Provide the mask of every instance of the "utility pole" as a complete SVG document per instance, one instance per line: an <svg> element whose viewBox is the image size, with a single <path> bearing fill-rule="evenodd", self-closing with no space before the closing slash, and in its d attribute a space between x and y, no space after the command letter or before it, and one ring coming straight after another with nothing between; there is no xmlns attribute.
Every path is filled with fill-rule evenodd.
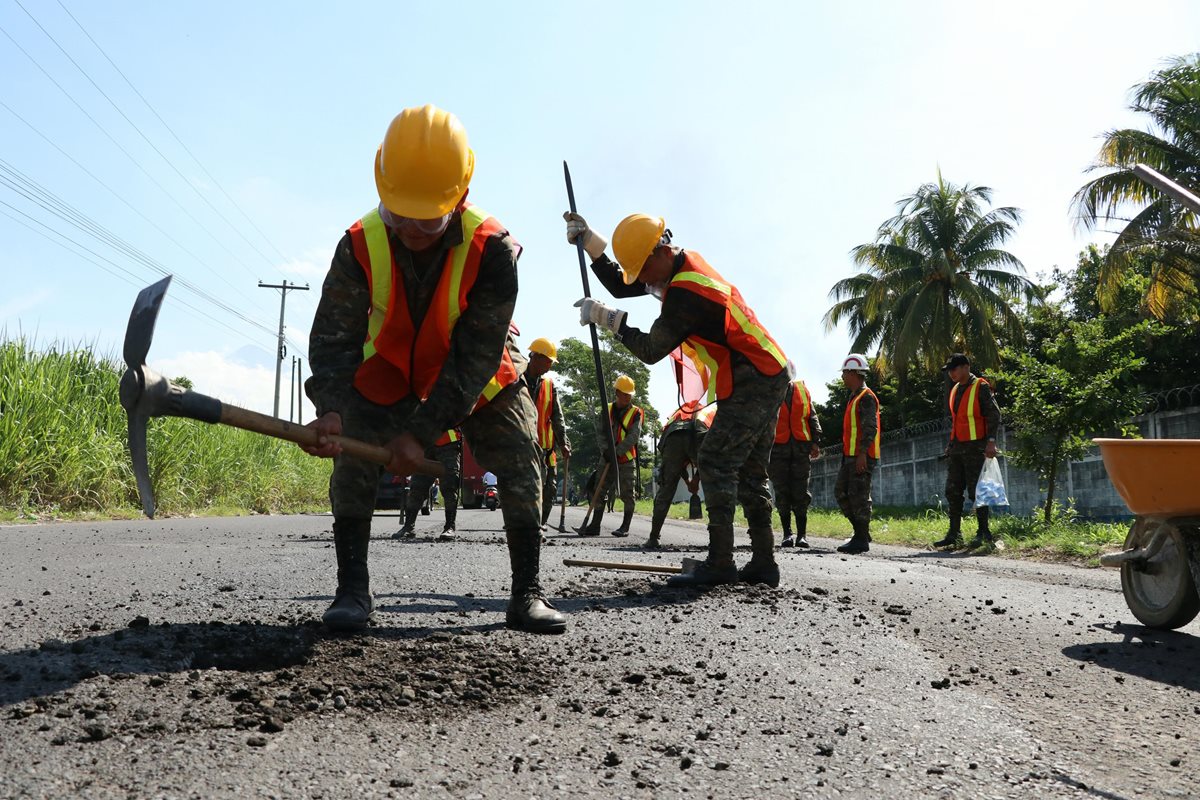
<svg viewBox="0 0 1200 800"><path fill-rule="evenodd" d="M296 357L297 384L296 389L297 409L296 420L297 424L302 424L302 415L304 392L303 394L302 357Z"/></svg>
<svg viewBox="0 0 1200 800"><path fill-rule="evenodd" d="M273 416L279 417L281 369L282 360L286 352L284 341L284 328L286 295L289 290L309 290L308 284L301 286L294 283L290 283L285 279L282 284L265 284L260 280L258 284L258 288L271 288L281 290L281 306L277 344L277 358Z"/></svg>
<svg viewBox="0 0 1200 800"><path fill-rule="evenodd" d="M289 384L289 421L294 421L295 411L295 399L296 395L293 390L295 385L296 377L296 356L291 357L291 372Z"/></svg>

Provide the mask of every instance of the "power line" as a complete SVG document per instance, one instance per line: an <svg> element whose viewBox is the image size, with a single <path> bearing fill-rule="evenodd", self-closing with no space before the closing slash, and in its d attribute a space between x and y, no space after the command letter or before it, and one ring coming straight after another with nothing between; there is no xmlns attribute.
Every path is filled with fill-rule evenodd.
<svg viewBox="0 0 1200 800"><path fill-rule="evenodd" d="M265 233L255 224L253 220L188 147L107 53L74 16L61 1L57 0L58 4L119 75L181 147L192 159L205 175L222 194L241 214L249 224L275 252L283 261L289 260Z"/></svg>
<svg viewBox="0 0 1200 800"><path fill-rule="evenodd" d="M85 115L126 157L132 163L157 187L200 229L205 232L208 236L249 274L253 274L242 260L219 240L212 231L187 210L179 200L145 169L106 129L56 80L20 45L4 27L0 25L0 31L26 56L59 91L63 93L79 111Z"/></svg>
<svg viewBox="0 0 1200 800"><path fill-rule="evenodd" d="M271 266L277 266L252 242L218 209L198 190L178 168L128 116L45 28L25 7L19 0L12 0L21 9L96 90L141 137L197 196L249 246L256 252Z"/></svg>

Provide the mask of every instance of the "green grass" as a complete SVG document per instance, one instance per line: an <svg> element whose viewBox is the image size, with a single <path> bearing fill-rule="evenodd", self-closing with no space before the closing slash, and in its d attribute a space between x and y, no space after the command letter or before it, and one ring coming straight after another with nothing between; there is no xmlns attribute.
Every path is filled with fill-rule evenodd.
<svg viewBox="0 0 1200 800"><path fill-rule="evenodd" d="M1049 523L1044 522L1041 510L1030 516L993 515L991 529L1004 546L996 554L1010 557L1033 558L1098 566L1099 555L1121 547L1129 528L1129 523L1093 523L1075 519L1072 509L1055 506ZM932 542L942 538L948 530L947 514L931 509L875 506L870 534L875 542L919 548L929 548ZM838 510L814 509L809 510L808 531L810 535L829 538L849 538L852 532L850 524ZM688 520L688 504L680 503L671 506L669 518ZM969 515L963 522L964 538L969 541L975 534L975 519ZM644 499L637 502L637 513L649 516L652 512L652 500ZM738 526L747 524L740 506L734 519ZM775 530L780 530L776 513Z"/></svg>
<svg viewBox="0 0 1200 800"><path fill-rule="evenodd" d="M23 339L0 341L0 520L15 521L46 517L76 519L140 516L140 505L127 449L127 418L118 400L118 383L124 365L95 355L89 347L37 349ZM279 513L326 508L330 462L309 457L290 443L227 427L174 418L151 419L149 430L149 465L160 515L226 513Z"/></svg>

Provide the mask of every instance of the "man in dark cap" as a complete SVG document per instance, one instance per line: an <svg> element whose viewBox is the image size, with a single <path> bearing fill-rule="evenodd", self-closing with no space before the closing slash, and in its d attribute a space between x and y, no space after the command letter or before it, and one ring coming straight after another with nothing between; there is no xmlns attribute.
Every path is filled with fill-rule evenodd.
<svg viewBox="0 0 1200 800"><path fill-rule="evenodd" d="M946 449L947 471L945 494L949 508L950 524L947 536L933 543L935 547L962 547L961 520L964 503L964 491L975 502L976 488L985 460L997 456L996 437L1001 421L1000 411L988 382L972 373L970 360L965 354L957 353L951 356L942 368L952 382L949 397L949 409L951 420L950 438ZM991 545L993 540L989 527L989 506L975 507L979 532L971 547Z"/></svg>

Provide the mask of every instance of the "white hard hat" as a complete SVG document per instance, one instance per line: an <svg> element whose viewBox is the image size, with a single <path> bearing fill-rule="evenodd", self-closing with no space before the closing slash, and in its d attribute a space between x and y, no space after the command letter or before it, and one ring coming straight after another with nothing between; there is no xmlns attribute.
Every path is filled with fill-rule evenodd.
<svg viewBox="0 0 1200 800"><path fill-rule="evenodd" d="M850 370L865 373L869 370L867 358L863 354L852 353L846 357L841 366L842 371Z"/></svg>

